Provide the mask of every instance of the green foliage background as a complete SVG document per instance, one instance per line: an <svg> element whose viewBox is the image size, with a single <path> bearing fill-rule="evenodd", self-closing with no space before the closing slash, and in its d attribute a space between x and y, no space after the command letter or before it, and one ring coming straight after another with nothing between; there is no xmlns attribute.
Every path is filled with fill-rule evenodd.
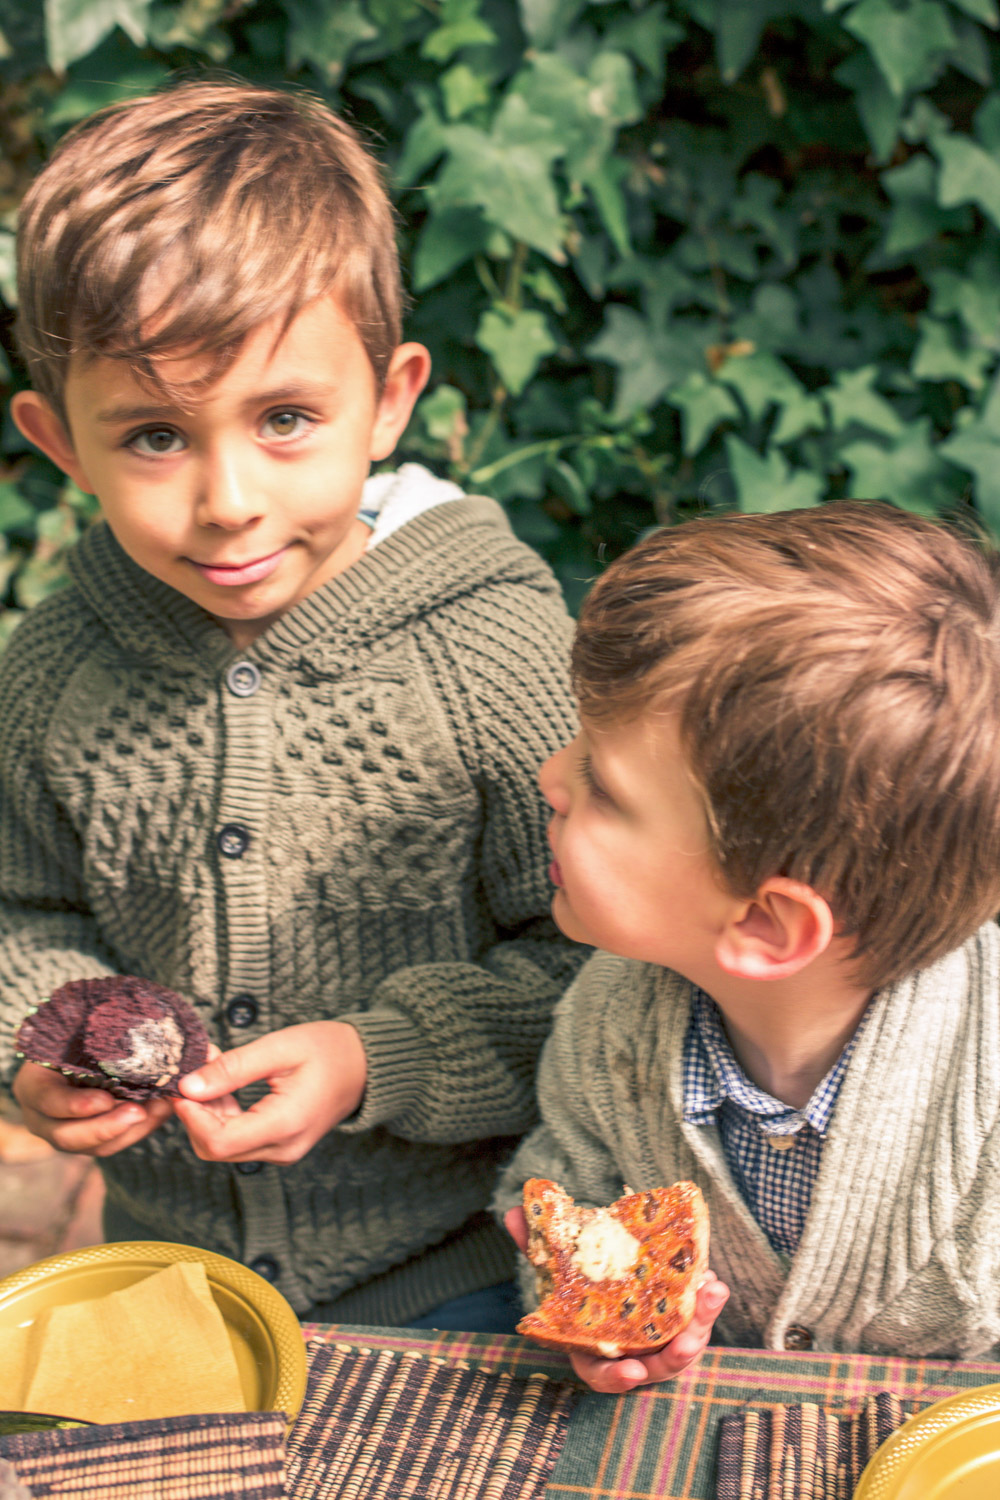
<svg viewBox="0 0 1000 1500"><path fill-rule="evenodd" d="M255 0L0 0L0 272L8 394L23 378L9 340L14 226L18 198L62 131L101 104L204 68L317 90L367 132L385 165L402 218L401 245L414 304L406 333L431 347L435 373L400 452L505 503L517 531L552 561L574 605L598 568L650 526L711 509L777 510L849 495L886 498L928 515L971 510L1000 535L1000 98L997 0ZM24 445L7 418L0 439L1 629L62 581L62 553L94 513L92 503Z"/></svg>

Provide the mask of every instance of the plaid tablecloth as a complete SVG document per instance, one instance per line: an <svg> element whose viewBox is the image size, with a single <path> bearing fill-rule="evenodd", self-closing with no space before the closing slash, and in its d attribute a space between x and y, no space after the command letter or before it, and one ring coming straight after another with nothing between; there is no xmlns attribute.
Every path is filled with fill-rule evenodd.
<svg viewBox="0 0 1000 1500"><path fill-rule="evenodd" d="M566 1440L545 1491L546 1500L715 1500L720 1419L748 1407L811 1402L837 1414L858 1412L870 1394L891 1391L909 1411L971 1386L1000 1383L1000 1364L878 1359L872 1357L710 1348L698 1365L673 1382L615 1397L585 1393L574 1407ZM490 1370L503 1370L522 1377L538 1372L560 1381L572 1378L567 1359L514 1336L322 1327L311 1325L306 1334L395 1350L415 1349Z"/></svg>
<svg viewBox="0 0 1000 1500"><path fill-rule="evenodd" d="M349 1494L352 1500L392 1500L405 1494L431 1499L538 1495L547 1475L544 1500L716 1500L720 1426L726 1417L752 1412L748 1430L794 1436L798 1429L837 1431L820 1413L844 1417L861 1411L869 1397L882 1391L877 1413L903 1414L970 1387L1000 1383L1000 1365L710 1348L697 1366L672 1382L614 1397L576 1391L567 1359L515 1337L309 1324L311 1391L285 1448L283 1421L272 1414L171 1420L160 1433L150 1423L13 1436L0 1440L0 1454L11 1459L39 1496L62 1500L71 1492L101 1500L290 1500L313 1500Z"/></svg>

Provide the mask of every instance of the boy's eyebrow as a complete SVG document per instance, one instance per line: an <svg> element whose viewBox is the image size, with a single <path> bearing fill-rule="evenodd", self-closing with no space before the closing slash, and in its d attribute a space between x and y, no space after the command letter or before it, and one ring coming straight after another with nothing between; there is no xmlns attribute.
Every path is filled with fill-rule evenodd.
<svg viewBox="0 0 1000 1500"><path fill-rule="evenodd" d="M245 409L319 401L330 394L330 384L304 381L300 383L289 383L273 389L257 392L242 402ZM161 403L138 404L122 403L103 408L96 413L96 421L110 425L140 421L175 421L179 413L184 414L183 408Z"/></svg>
<svg viewBox="0 0 1000 1500"><path fill-rule="evenodd" d="M148 405L120 404L98 410L95 418L99 423L112 424L144 420L165 420L174 419L178 409L164 405Z"/></svg>
<svg viewBox="0 0 1000 1500"><path fill-rule="evenodd" d="M334 380L320 382L304 380L300 383L289 382L279 387L257 393L243 404L248 407L258 406L276 406L284 403L291 404L306 402L317 402L330 395L334 385Z"/></svg>

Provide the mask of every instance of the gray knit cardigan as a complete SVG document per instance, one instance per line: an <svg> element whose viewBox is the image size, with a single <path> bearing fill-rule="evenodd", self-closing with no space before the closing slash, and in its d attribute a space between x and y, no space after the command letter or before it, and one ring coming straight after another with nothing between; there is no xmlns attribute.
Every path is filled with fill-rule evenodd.
<svg viewBox="0 0 1000 1500"><path fill-rule="evenodd" d="M512 1273L510 1243L486 1211L499 1162L537 1118L532 1079L553 1006L584 958L552 925L538 765L574 732L567 668L571 626L552 572L512 532L495 502L468 497L440 505L413 519L292 610L242 653L198 607L132 564L102 522L86 533L70 561L71 584L29 614L0 659L0 1058L8 1082L16 1069L12 1034L29 1007L66 980L118 971L142 975L185 994L223 1050L305 1019L347 1018L363 1036L370 1074L362 1109L294 1165L245 1171L196 1159L176 1119L136 1146L102 1161L110 1202L154 1237L189 1240L264 1269L299 1311L321 1300L346 1321L396 1323Z"/></svg>
<svg viewBox="0 0 1000 1500"><path fill-rule="evenodd" d="M774 1251L740 1195L726 1166L717 1128L685 1123L682 1116L682 1055L692 996L689 982L668 971L601 953L593 956L561 1003L540 1065L539 1090L543 1123L525 1140L505 1175L494 1206L500 1211L518 1201L523 1181L534 1176L554 1179L584 1204L607 1204L623 1193L692 1178L704 1191L711 1219L711 1266L732 1292L714 1333L716 1342L783 1348L789 1328L807 1330L816 1349L952 1358L980 1356L1000 1341L1000 930L991 922L950 957L878 993L842 1083L801 1243L790 1261Z"/></svg>

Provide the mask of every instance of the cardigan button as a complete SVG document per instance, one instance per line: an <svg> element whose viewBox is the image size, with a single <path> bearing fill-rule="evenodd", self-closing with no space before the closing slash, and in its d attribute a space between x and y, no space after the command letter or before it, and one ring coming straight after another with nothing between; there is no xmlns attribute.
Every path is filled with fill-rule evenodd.
<svg viewBox="0 0 1000 1500"><path fill-rule="evenodd" d="M259 1006L251 994L240 994L233 997L226 1008L226 1016L231 1026L238 1028L245 1028L251 1026L256 1022L259 1012Z"/></svg>
<svg viewBox="0 0 1000 1500"><path fill-rule="evenodd" d="M249 846L250 836L249 831L240 824L225 824L217 833L216 840L220 853L226 858L233 859L241 858Z"/></svg>
<svg viewBox="0 0 1000 1500"><path fill-rule="evenodd" d="M271 1255L261 1255L250 1262L249 1268L268 1282L273 1283L277 1281L280 1273L279 1262Z"/></svg>
<svg viewBox="0 0 1000 1500"><path fill-rule="evenodd" d="M230 666L226 674L227 687L234 696L245 698L254 695L261 685L261 674L256 665L248 661L238 661Z"/></svg>
<svg viewBox="0 0 1000 1500"><path fill-rule="evenodd" d="M246 1161L244 1162L236 1162L235 1167L236 1171L242 1175L251 1175L261 1171L264 1163L257 1161Z"/></svg>
<svg viewBox="0 0 1000 1500"><path fill-rule="evenodd" d="M804 1351L813 1348L813 1335L810 1330L800 1325L789 1325L785 1331L783 1342L785 1350L798 1351Z"/></svg>

